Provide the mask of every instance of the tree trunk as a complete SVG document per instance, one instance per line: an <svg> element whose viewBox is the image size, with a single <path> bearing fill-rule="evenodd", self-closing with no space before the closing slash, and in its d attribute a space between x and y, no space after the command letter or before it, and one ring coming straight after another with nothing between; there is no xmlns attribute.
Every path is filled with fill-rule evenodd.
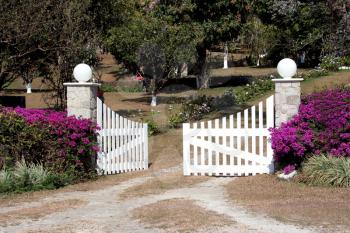
<svg viewBox="0 0 350 233"><path fill-rule="evenodd" d="M32 82L28 82L27 81L26 86L27 93L32 93Z"/></svg>
<svg viewBox="0 0 350 233"><path fill-rule="evenodd" d="M151 106L157 106L157 99L156 92L157 88L156 83L156 79L154 76L151 80L151 82L150 86L152 95Z"/></svg>
<svg viewBox="0 0 350 233"><path fill-rule="evenodd" d="M183 63L181 66L181 79L183 77L187 77L188 75L188 67L187 63Z"/></svg>
<svg viewBox="0 0 350 233"><path fill-rule="evenodd" d="M157 106L157 97L155 92L152 92L152 96L151 105L152 107Z"/></svg>
<svg viewBox="0 0 350 233"><path fill-rule="evenodd" d="M223 69L228 69L228 46L226 41L224 49L224 65Z"/></svg>
<svg viewBox="0 0 350 233"><path fill-rule="evenodd" d="M204 89L210 88L209 87L209 77L210 79L208 72L207 56L206 49L205 47L199 47L198 49L197 47L197 52L198 58L197 62L200 69L200 72L198 81L199 81L197 85L198 85L197 88Z"/></svg>

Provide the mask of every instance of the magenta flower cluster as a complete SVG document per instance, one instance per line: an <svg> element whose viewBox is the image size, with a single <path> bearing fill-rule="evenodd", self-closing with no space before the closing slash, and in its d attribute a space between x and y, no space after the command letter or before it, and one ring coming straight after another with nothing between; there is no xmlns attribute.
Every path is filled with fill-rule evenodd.
<svg viewBox="0 0 350 233"><path fill-rule="evenodd" d="M49 140L53 140L55 143L58 150L56 156L60 156L64 160L68 160L76 167L86 165L86 162L90 162L99 150L97 142L97 133L98 127L91 120L85 119L78 119L73 116L68 117L66 112L61 112L50 110L24 109L25 108L5 108L1 111L5 113L12 112L24 118L28 124L34 124L38 126L49 130L50 134Z"/></svg>
<svg viewBox="0 0 350 233"><path fill-rule="evenodd" d="M350 156L350 90L346 89L338 89L336 90L329 90L309 95L302 99L302 103L299 109L299 113L287 123L283 124L278 128L271 129L272 140L272 147L274 151L275 160L282 168L291 165L299 167L305 158L313 154L329 153L334 156Z"/></svg>

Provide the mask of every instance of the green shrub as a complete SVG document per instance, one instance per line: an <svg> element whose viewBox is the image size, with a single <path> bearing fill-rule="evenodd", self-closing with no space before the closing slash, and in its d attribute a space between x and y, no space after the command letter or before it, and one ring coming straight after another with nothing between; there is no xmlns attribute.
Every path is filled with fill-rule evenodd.
<svg viewBox="0 0 350 233"><path fill-rule="evenodd" d="M235 92L234 88L231 88L224 91L223 95L213 98L210 104L212 106L213 110L219 110L226 107L232 106L237 103L236 98L236 94L235 96L236 90Z"/></svg>
<svg viewBox="0 0 350 233"><path fill-rule="evenodd" d="M323 155L315 155L310 158L305 162L303 163L302 168L302 175L300 180L305 183L313 185L322 186L348 187L350 187L350 158L338 157L329 156Z"/></svg>
<svg viewBox="0 0 350 233"><path fill-rule="evenodd" d="M341 65L346 66L350 66L350 55L348 55L341 58Z"/></svg>
<svg viewBox="0 0 350 233"><path fill-rule="evenodd" d="M130 86L118 87L115 89L119 92L127 92L131 93L142 92L144 91L143 87L139 85L135 86Z"/></svg>
<svg viewBox="0 0 350 233"><path fill-rule="evenodd" d="M181 125L179 124L186 122L186 119L182 113L181 112L176 114L171 115L168 121L170 129L171 128L177 128Z"/></svg>
<svg viewBox="0 0 350 233"><path fill-rule="evenodd" d="M14 184L12 176L12 173L8 170L3 169L5 170L0 170L0 193L8 192L12 190L13 190Z"/></svg>
<svg viewBox="0 0 350 233"><path fill-rule="evenodd" d="M101 86L101 90L104 92L127 92L131 93L142 92L144 91L142 86L141 85L129 86L114 86L113 84L107 83L103 83Z"/></svg>
<svg viewBox="0 0 350 233"><path fill-rule="evenodd" d="M47 139L47 135L50 135L50 129L42 127L38 127L38 123L27 124L26 120L22 117L14 113L7 113L5 114L0 112L0 144L2 145L0 148L0 159L1 157L0 170L3 165L10 167L15 165L16 161L21 161L23 157L28 161L35 162L42 162L44 154L49 153L50 148L54 149L53 142ZM45 146L41 143L45 141Z"/></svg>
<svg viewBox="0 0 350 233"><path fill-rule="evenodd" d="M205 116L210 113L216 110L220 110L222 108L234 105L236 102L236 98L233 89L225 91L223 95L215 97L205 96L207 95L201 95L191 99L182 104L180 111L172 114L169 119L168 122L170 128L175 128L179 127L181 123L192 121L190 122L201 120Z"/></svg>
<svg viewBox="0 0 350 233"><path fill-rule="evenodd" d="M341 65L341 59L338 57L332 55L328 55L321 58L321 62L320 66L322 70L323 69L327 71L338 71L338 70Z"/></svg>
<svg viewBox="0 0 350 233"><path fill-rule="evenodd" d="M99 149L97 142L97 125L88 119L78 119L74 117L68 117L66 112L58 112L50 110L38 110L17 108L13 109L9 108L0 109L0 169L4 166L10 168L14 166L16 162L23 159L28 164L42 164L48 170L58 174L63 174L67 172L75 173L77 179L82 179L93 177L95 172L95 161L96 153Z"/></svg>
<svg viewBox="0 0 350 233"><path fill-rule="evenodd" d="M9 169L4 169L0 171L0 193L9 193L13 192L18 193L29 191L35 191L45 189L55 189L64 186L73 182L74 178L68 174L56 174L49 171L44 168L42 164L31 164L27 165L23 159L21 162L17 162L13 168Z"/></svg>
<svg viewBox="0 0 350 233"><path fill-rule="evenodd" d="M261 78L248 84L241 89L237 90L235 94L236 100L239 104L243 104L250 100L259 96L261 96L274 89L274 84L269 76L266 78Z"/></svg>
<svg viewBox="0 0 350 233"><path fill-rule="evenodd" d="M117 88L111 84L109 83L102 83L101 87L100 88L102 92L117 92Z"/></svg>
<svg viewBox="0 0 350 233"><path fill-rule="evenodd" d="M326 70L322 69L315 69L313 70L312 70L303 74L301 77L302 78L305 80L312 79L312 78L316 78L328 75L330 73Z"/></svg>
<svg viewBox="0 0 350 233"><path fill-rule="evenodd" d="M151 120L147 120L144 122L148 124L148 135L151 136L155 135L161 132L160 131L160 130L158 126L155 121Z"/></svg>
<svg viewBox="0 0 350 233"><path fill-rule="evenodd" d="M180 123L183 123L187 121L196 121L201 119L207 114L213 111L213 100L216 98L205 96L207 95L203 95L196 97L193 99L189 100L182 104L180 111L175 113L170 116L168 123L169 123L169 127L174 128L178 127Z"/></svg>

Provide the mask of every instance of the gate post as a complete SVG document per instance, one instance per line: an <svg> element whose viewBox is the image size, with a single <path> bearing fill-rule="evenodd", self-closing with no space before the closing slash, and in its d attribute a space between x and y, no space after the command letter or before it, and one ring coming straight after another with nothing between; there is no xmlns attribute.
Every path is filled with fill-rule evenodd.
<svg viewBox="0 0 350 233"><path fill-rule="evenodd" d="M86 82L91 79L92 75L92 70L88 65L84 64L78 64L74 69L73 75L78 82L70 83L63 83L67 88L67 110L68 116L76 115L74 116L79 117L90 119L96 123L97 117L97 97L98 87L101 85L97 83Z"/></svg>
<svg viewBox="0 0 350 233"><path fill-rule="evenodd" d="M296 63L291 59L287 58L280 61L277 67L278 72L282 79L275 79L271 80L275 83L275 127L280 127L282 123L284 123L291 119L292 117L298 113L299 108L301 101L301 88L300 83L305 79L299 78L291 78L296 74L297 70Z"/></svg>

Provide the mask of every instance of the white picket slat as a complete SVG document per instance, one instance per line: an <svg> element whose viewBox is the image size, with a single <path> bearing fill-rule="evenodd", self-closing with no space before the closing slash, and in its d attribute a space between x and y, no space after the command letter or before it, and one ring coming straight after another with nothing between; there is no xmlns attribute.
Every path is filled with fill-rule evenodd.
<svg viewBox="0 0 350 233"><path fill-rule="evenodd" d="M208 148L209 159L208 160L208 164L209 168L211 166L213 166L213 152L212 148ZM212 121L208 121L208 129L210 130L212 127ZM208 138L209 142L212 142L212 135L210 134L208 134ZM209 176L210 176L213 174L210 172L208 172Z"/></svg>
<svg viewBox="0 0 350 233"><path fill-rule="evenodd" d="M201 147L200 146L200 151L201 157L200 162L201 160L201 165L205 165L205 157L204 152L205 150ZM201 122L200 127L201 129L205 128L204 122ZM203 140L204 140L204 136L201 136L200 139Z"/></svg>
<svg viewBox="0 0 350 233"><path fill-rule="evenodd" d="M198 155L197 146L194 146L193 155L193 166L196 167L198 166ZM193 129L197 129L197 123L193 123ZM198 173L193 174L196 176L197 174Z"/></svg>

